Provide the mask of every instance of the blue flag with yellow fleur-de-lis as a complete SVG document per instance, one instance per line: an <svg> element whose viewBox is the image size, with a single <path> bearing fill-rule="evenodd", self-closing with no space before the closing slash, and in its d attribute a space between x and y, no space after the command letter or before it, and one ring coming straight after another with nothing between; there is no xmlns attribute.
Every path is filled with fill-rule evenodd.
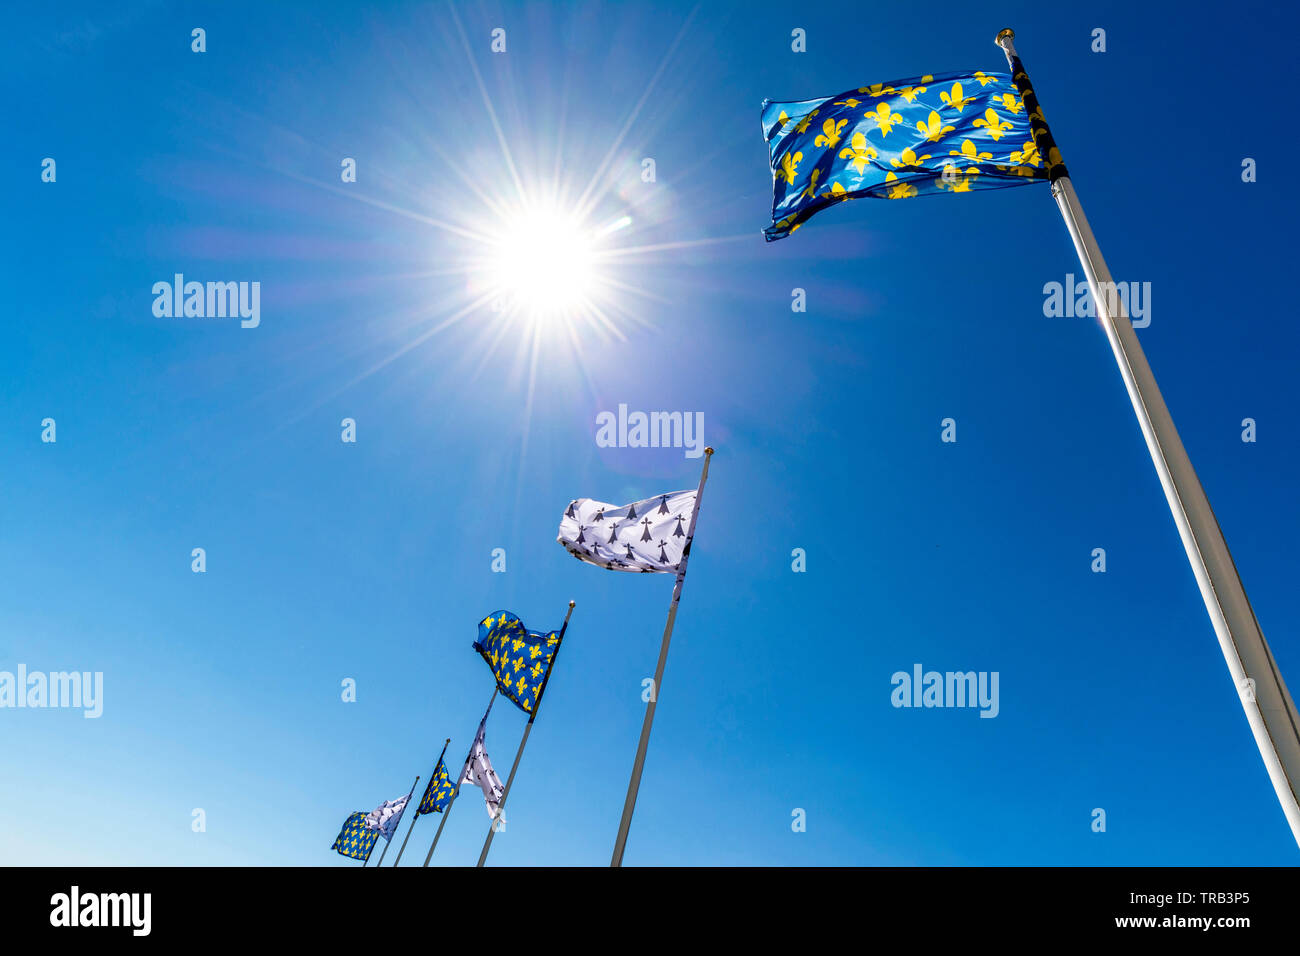
<svg viewBox="0 0 1300 956"><path fill-rule="evenodd" d="M534 712L540 690L547 675L560 641L558 632L541 633L529 631L517 615L507 611L497 611L479 623L479 637L473 646L493 670L500 692L531 716Z"/></svg>
<svg viewBox="0 0 1300 956"><path fill-rule="evenodd" d="M368 827L366 820L367 814L360 810L349 815L331 848L342 855L356 859L367 860L380 834L379 830Z"/></svg>
<svg viewBox="0 0 1300 956"><path fill-rule="evenodd" d="M451 780L447 771L444 761L440 758L434 773L427 786L420 803L417 808L417 815L443 811L449 803L456 786Z"/></svg>
<svg viewBox="0 0 1300 956"><path fill-rule="evenodd" d="M827 99L763 103L762 121L774 182L772 224L763 231L768 242L788 236L818 211L841 201L862 197L898 199L939 192L962 192L1048 181L1048 170L1037 150L1024 102L1010 74L975 72L924 76L863 87Z"/></svg>

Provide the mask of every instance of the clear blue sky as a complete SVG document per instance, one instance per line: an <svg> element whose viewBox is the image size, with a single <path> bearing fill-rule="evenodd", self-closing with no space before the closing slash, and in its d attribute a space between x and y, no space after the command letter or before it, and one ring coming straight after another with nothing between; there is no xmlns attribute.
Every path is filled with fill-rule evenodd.
<svg viewBox="0 0 1300 956"><path fill-rule="evenodd" d="M1290 89L1296 16L1271 4L1236 5L1232 31L1211 5L942 3L917 12L858 4L601 4L381 4L373 13L316 4L71 5L9 13L4 32L4 316L0 344L0 669L103 671L105 712L0 710L0 863L357 865L328 850L346 814L403 794L450 736L449 764L459 766L493 687L471 644L484 614L505 607L539 630L558 627L569 598L578 605L491 857L495 864L607 864L671 590L671 578L612 574L574 561L553 539L565 503L579 495L618 503L695 485L700 464L676 450L597 448L595 415L616 408L701 411L715 455L626 860L627 864L1297 864L1298 859L1201 602L1104 336L1089 318L1045 318L1043 285L1080 270L1046 186L834 208L785 241L764 244L771 185L758 117L762 99L803 99L928 72L1006 68L992 35L1009 24L1116 280L1152 283L1152 325L1139 333L1285 676L1300 686L1295 430L1297 330L1292 299L1295 136L1271 91ZM601 222L625 216L609 313L619 335L514 327L468 302L464 227L493 219L484 199L515 191L502 143L528 189L592 190ZM180 272L193 279L261 282L261 325L153 316L151 284ZM892 708L890 674L923 667L1000 672L1000 714ZM437 851L442 864L473 864L489 821L469 789ZM487 747L504 777L524 716L499 703L488 726ZM404 863L422 858L435 826L421 820ZM958 443L939 442L942 418L957 419ZM340 182L341 158L357 159L358 182ZM207 29L207 53L190 52L191 28ZM1242 158L1258 160L1259 182L1241 182ZM1242 418L1258 420L1258 442L1240 441ZM57 444L40 442L43 418L57 419ZM358 442L340 442L342 418L357 420ZM1089 571L1095 547L1107 549L1108 573ZM193 547L206 548L207 573L190 572ZM57 182L40 182L42 158L57 160ZM507 53L488 49L496 26L507 29ZM807 53L790 52L793 28L807 30ZM1107 53L1090 52L1093 28L1107 30ZM791 572L791 549L806 549L807 573ZM1094 807L1107 810L1107 833L1090 831ZM794 287L807 290L807 313L790 310ZM191 809L206 810L207 832L191 832ZM346 677L358 681L357 703L339 699Z"/></svg>

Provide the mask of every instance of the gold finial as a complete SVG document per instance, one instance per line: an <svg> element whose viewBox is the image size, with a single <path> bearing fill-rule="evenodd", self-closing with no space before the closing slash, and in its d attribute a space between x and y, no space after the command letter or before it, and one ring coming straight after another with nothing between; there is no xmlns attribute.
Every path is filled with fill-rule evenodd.
<svg viewBox="0 0 1300 956"><path fill-rule="evenodd" d="M1001 45L1004 38L1008 40L1013 40L1015 35L1014 31L1010 28L1003 28L997 35L995 39L995 44Z"/></svg>
<svg viewBox="0 0 1300 956"><path fill-rule="evenodd" d="M571 599L568 605L570 609L574 608L576 603L575 601Z"/></svg>
<svg viewBox="0 0 1300 956"><path fill-rule="evenodd" d="M710 456L714 453L714 449L711 447L705 447L705 455Z"/></svg>

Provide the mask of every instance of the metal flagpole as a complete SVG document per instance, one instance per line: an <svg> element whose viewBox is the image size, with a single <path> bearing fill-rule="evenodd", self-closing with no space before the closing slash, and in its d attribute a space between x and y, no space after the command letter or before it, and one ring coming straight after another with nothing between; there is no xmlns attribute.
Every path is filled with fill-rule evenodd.
<svg viewBox="0 0 1300 956"><path fill-rule="evenodd" d="M465 770L473 751L473 742L456 782L456 786L451 799L443 813L443 817L436 832L429 851L423 864L424 868L428 866L432 857L451 811L457 801L459 795L461 780L464 776ZM494 686L494 690L485 715L485 719L491 708L499 691L499 687Z"/></svg>
<svg viewBox="0 0 1300 956"><path fill-rule="evenodd" d="M704 488L707 479L711 457L714 452L713 447L705 447L705 460L689 525L681 562L677 574L649 701L647 705L635 760L610 866L620 868L637 797L658 697L661 688L668 650L676 616Z"/></svg>
<svg viewBox="0 0 1300 956"><path fill-rule="evenodd" d="M1268 774L1295 839L1300 845L1300 717L1254 614L1220 528L1175 427L1101 253L1055 145L1025 71L1013 45L1014 31L1004 28L994 40L1004 51L1028 114L1037 151L1048 165L1051 188L1083 267L1099 317L1107 335L1225 659Z"/></svg>
<svg viewBox="0 0 1300 956"><path fill-rule="evenodd" d="M403 807L403 813L409 805L409 801L421 776L417 775L408 794L407 800ZM385 838L385 845L384 849L381 853L380 859L377 863L377 867L382 866L382 862L391 843L391 839Z"/></svg>
<svg viewBox="0 0 1300 956"><path fill-rule="evenodd" d="M498 807L498 818L503 819L505 804L533 724L539 710L542 699L561 646L575 602L570 600L567 613L562 626L551 662L543 681L538 690L538 694L524 731ZM497 826L497 818L491 824L477 864L478 868L484 866Z"/></svg>
<svg viewBox="0 0 1300 956"><path fill-rule="evenodd" d="M393 865L396 868L399 864L414 826L420 815L417 806L417 811L413 816L405 838ZM450 742L450 738L446 738L444 746L432 773L429 786L432 786L436 780L437 768L441 762L443 757Z"/></svg>

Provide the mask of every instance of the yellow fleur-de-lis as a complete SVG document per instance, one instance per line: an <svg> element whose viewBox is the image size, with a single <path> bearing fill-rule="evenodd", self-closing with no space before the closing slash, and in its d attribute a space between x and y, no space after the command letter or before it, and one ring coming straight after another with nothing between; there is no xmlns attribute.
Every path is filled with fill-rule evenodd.
<svg viewBox="0 0 1300 956"><path fill-rule="evenodd" d="M886 184L891 183L897 183L888 190L887 198L892 199L907 198L916 196L918 192L917 188L911 184L904 182L899 182L896 174L891 172L886 175Z"/></svg>
<svg viewBox="0 0 1300 956"><path fill-rule="evenodd" d="M853 134L849 146L839 152L839 158L846 158L850 160L849 165L854 167L859 175L864 172L869 160L876 158L878 154L874 147L870 146L867 141L864 133L859 131Z"/></svg>
<svg viewBox="0 0 1300 956"><path fill-rule="evenodd" d="M926 86L906 86L901 88L897 91L898 95L902 96L910 103L914 102L917 95L923 93L927 90Z"/></svg>
<svg viewBox="0 0 1300 956"><path fill-rule="evenodd" d="M783 129L788 124L790 119L787 113L783 109L779 115L777 121L777 125L778 129Z"/></svg>
<svg viewBox="0 0 1300 956"><path fill-rule="evenodd" d="M795 152L794 154L786 153L783 157L780 164L781 172L785 176L787 185L793 185L796 177L797 168L803 157L802 152Z"/></svg>
<svg viewBox="0 0 1300 956"><path fill-rule="evenodd" d="M801 134L806 132L813 119L819 112L819 110L815 109L802 119L795 127L796 131Z"/></svg>
<svg viewBox="0 0 1300 956"><path fill-rule="evenodd" d="M986 110L984 119L975 119L972 124L976 127L986 127L990 136L996 141L1000 140L1001 136L1014 125L1008 121L1002 120L992 108Z"/></svg>
<svg viewBox="0 0 1300 956"><path fill-rule="evenodd" d="M888 134L892 129L894 125L904 122L903 117L899 114L892 112L888 103L879 103L874 112L864 113L865 117L876 122L883 136Z"/></svg>
<svg viewBox="0 0 1300 956"><path fill-rule="evenodd" d="M988 152L979 152L971 139L967 139L962 142L961 150L951 150L949 155L956 156L960 156L970 161L977 162L992 158L992 154Z"/></svg>
<svg viewBox="0 0 1300 956"><path fill-rule="evenodd" d="M837 101L832 105L841 105L846 106L851 109L855 108L859 105L861 101L851 97L841 101Z"/></svg>
<svg viewBox="0 0 1300 956"><path fill-rule="evenodd" d="M964 111L964 107L975 99L974 97L965 97L963 94L963 89L960 82L955 82L950 92L946 91L940 93L941 99L947 107L954 109L960 113Z"/></svg>
<svg viewBox="0 0 1300 956"><path fill-rule="evenodd" d="M1001 102L1003 107L1013 115L1017 115L1024 109L1023 104L1016 94L1012 93L1004 93L997 97Z"/></svg>
<svg viewBox="0 0 1300 956"><path fill-rule="evenodd" d="M997 82L996 78L988 76L981 71L976 71L972 76L979 81L981 88L988 84Z"/></svg>
<svg viewBox="0 0 1300 956"><path fill-rule="evenodd" d="M813 198L815 195L815 191L818 180L822 171L819 169L814 169L810 177L809 184L801 195L801 198Z"/></svg>
<svg viewBox="0 0 1300 956"><path fill-rule="evenodd" d="M841 201L849 198L848 193L844 186L837 182L830 183L830 188L821 195L825 196L829 196L832 200Z"/></svg>
<svg viewBox="0 0 1300 956"><path fill-rule="evenodd" d="M531 673L534 679L536 679L540 676L542 672L542 668L539 663L535 663L531 669Z"/></svg>
<svg viewBox="0 0 1300 956"><path fill-rule="evenodd" d="M1018 165L1026 165L1037 167L1041 160L1036 144L1031 140L1023 144L1022 150L1012 151L1010 156L1011 162Z"/></svg>
<svg viewBox="0 0 1300 956"><path fill-rule="evenodd" d="M847 124L847 120L826 119L822 125L823 134L817 136L814 141L814 145L832 148L840 141L842 131Z"/></svg>
<svg viewBox="0 0 1300 956"><path fill-rule="evenodd" d="M911 148L905 148L901 154L901 158L895 158L891 159L891 164L895 169L912 168L922 168L922 163L926 160L932 158L929 154L925 154L918 157Z"/></svg>
<svg viewBox="0 0 1300 956"><path fill-rule="evenodd" d="M857 92L862 93L866 93L876 98L886 95L890 95L895 94L896 90L883 84L874 84L866 87L859 88Z"/></svg>
<svg viewBox="0 0 1300 956"><path fill-rule="evenodd" d="M943 135L954 130L954 127L942 125L941 119L937 111L931 110L927 122L918 121L915 125L919 133L925 136L928 142L938 142Z"/></svg>

